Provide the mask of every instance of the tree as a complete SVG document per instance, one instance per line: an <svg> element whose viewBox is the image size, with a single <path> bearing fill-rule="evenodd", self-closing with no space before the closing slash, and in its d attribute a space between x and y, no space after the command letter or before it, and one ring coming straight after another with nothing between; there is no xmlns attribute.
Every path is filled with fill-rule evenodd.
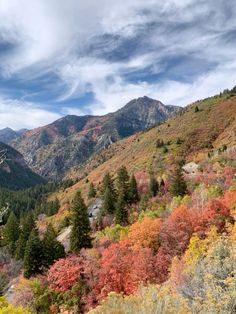
<svg viewBox="0 0 236 314"><path fill-rule="evenodd" d="M60 259L53 264L50 268L48 272L48 277L47 277L50 289L51 289L57 292L65 292L69 290L77 283L78 283L81 278L83 270L83 260L81 256L73 255L62 259Z"/></svg>
<svg viewBox="0 0 236 314"><path fill-rule="evenodd" d="M56 239L56 234L52 224L49 224L46 231L42 242L43 258L43 262L44 266L48 267L49 266L56 260L60 258L65 257L65 253L63 245Z"/></svg>
<svg viewBox="0 0 236 314"><path fill-rule="evenodd" d="M42 247L41 242L39 238L38 232L36 228L33 228L31 232L28 240L26 245L24 259L24 276L25 278L29 278L33 275L39 273L41 269L43 257L42 254Z"/></svg>
<svg viewBox="0 0 236 314"><path fill-rule="evenodd" d="M149 184L149 190L152 197L155 197L157 194L159 190L159 186L157 181L155 177L153 176L155 175L151 175L150 177Z"/></svg>
<svg viewBox="0 0 236 314"><path fill-rule="evenodd" d="M117 206L116 207L115 220L116 224L125 225L128 223L128 212L126 208L125 207L125 203L123 193L120 193L118 196Z"/></svg>
<svg viewBox="0 0 236 314"><path fill-rule="evenodd" d="M70 238L70 247L71 251L76 252L80 251L83 248L87 248L91 247L91 235L90 237L91 229L86 206L80 192L78 191L73 201L73 204L71 209L72 213L72 228Z"/></svg>
<svg viewBox="0 0 236 314"><path fill-rule="evenodd" d="M125 166L123 166L119 168L117 174L117 189L119 194L123 194L125 204L129 202L129 192L130 188L129 183L129 176L127 170Z"/></svg>
<svg viewBox="0 0 236 314"><path fill-rule="evenodd" d="M113 181L108 171L104 176L102 181L101 194L104 195L107 187L109 187L110 190L115 197L115 191Z"/></svg>
<svg viewBox="0 0 236 314"><path fill-rule="evenodd" d="M88 198L94 198L96 195L96 191L93 183L91 182L89 187Z"/></svg>
<svg viewBox="0 0 236 314"><path fill-rule="evenodd" d="M19 224L17 219L14 213L12 211L9 217L5 226L5 230L4 231L6 243L9 245L10 251L12 255L14 254L16 247L16 242L19 236Z"/></svg>
<svg viewBox="0 0 236 314"><path fill-rule="evenodd" d="M187 186L185 180L184 180L181 167L179 166L176 170L174 178L170 188L170 193L171 191L172 196L183 196L185 195L187 190Z"/></svg>
<svg viewBox="0 0 236 314"><path fill-rule="evenodd" d="M139 201L139 196L138 192L137 183L136 179L134 175L132 175L130 181L130 193L129 191L130 196L129 196L131 204L132 203L137 203L135 202Z"/></svg>
<svg viewBox="0 0 236 314"><path fill-rule="evenodd" d="M197 106L196 105L194 111L195 113L199 112L199 107Z"/></svg>
<svg viewBox="0 0 236 314"><path fill-rule="evenodd" d="M103 201L102 206L102 212L105 214L113 214L115 212L115 208L114 199L113 195L109 187L107 187L105 192Z"/></svg>
<svg viewBox="0 0 236 314"><path fill-rule="evenodd" d="M22 230L20 234L19 238L16 245L15 257L18 259L24 259L25 250L26 244L32 230L33 229L35 228L35 222L33 217L32 212L29 212L26 217L23 218L22 225Z"/></svg>

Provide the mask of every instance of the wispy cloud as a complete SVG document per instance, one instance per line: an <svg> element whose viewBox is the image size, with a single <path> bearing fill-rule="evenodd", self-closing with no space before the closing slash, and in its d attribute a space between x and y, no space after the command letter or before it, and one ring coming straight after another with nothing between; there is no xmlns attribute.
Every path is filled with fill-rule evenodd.
<svg viewBox="0 0 236 314"><path fill-rule="evenodd" d="M25 83L27 95L31 95L30 102L26 103L35 112L35 119L32 126L45 123L49 120L64 114L90 112L96 114L103 114L117 109L133 98L145 95L158 99L168 104L185 105L194 100L208 96L236 84L235 64L236 42L236 4L234 0L198 0L168 0L164 1L148 0L119 0L115 1L105 0L89 1L66 0L0 0L0 83L12 80ZM53 110L46 121L40 111L45 112L45 104L39 105L41 100L36 87L32 88L32 81L39 87L40 92L49 96L46 100L52 102ZM8 100L13 98L11 93L15 87L9 86L9 95L4 97L4 108L9 110L8 118L4 124L15 125L11 108L15 108L14 101ZM84 98L84 106L75 105L75 99ZM93 95L93 100L86 101L86 94ZM23 97L19 103L24 106Z"/></svg>

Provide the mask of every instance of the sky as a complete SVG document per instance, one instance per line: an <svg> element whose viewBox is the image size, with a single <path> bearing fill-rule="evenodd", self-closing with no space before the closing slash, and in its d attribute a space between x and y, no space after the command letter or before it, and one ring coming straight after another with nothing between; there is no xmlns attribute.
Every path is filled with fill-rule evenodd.
<svg viewBox="0 0 236 314"><path fill-rule="evenodd" d="M14 129L39 127L68 114L82 115L87 114L102 115L119 109L132 99L145 95L161 101L165 104L184 106L192 102L218 93L227 88L232 88L236 83L236 0L228 0L100 0L0 0L0 128L9 127Z"/></svg>

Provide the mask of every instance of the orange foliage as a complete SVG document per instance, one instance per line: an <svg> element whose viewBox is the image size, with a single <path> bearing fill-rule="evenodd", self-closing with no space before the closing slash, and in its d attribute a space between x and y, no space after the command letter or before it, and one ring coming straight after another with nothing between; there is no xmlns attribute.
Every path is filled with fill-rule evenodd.
<svg viewBox="0 0 236 314"><path fill-rule="evenodd" d="M137 248L142 247L152 248L153 250L157 250L159 243L160 221L160 219L152 219L148 217L145 217L142 221L138 221L131 225L128 236L128 238L130 242L133 246Z"/></svg>

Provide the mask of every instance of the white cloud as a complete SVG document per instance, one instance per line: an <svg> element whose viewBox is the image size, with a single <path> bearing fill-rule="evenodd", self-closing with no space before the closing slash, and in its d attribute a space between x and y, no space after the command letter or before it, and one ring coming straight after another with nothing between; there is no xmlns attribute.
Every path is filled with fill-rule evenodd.
<svg viewBox="0 0 236 314"><path fill-rule="evenodd" d="M0 99L0 128L11 127L16 130L23 128L31 129L37 126L41 126L49 123L61 117L61 115L41 108L39 104L23 102L17 100L7 99Z"/></svg>
<svg viewBox="0 0 236 314"><path fill-rule="evenodd" d="M58 114L48 112L38 104L9 100L5 97L0 106L2 122L14 127L30 127L49 122L63 114L83 114L80 108L65 107L65 101L82 95L87 92L93 92L96 101L88 106L88 110L96 114L103 114L117 109L133 98L145 95L158 99L167 104L185 105L197 99L217 93L221 90L236 84L235 65L236 42L232 40L227 42L224 33L236 30L236 3L232 0L226 2L222 0L198 0L168 0L164 1L150 0L118 0L114 1L108 0L89 1L85 0L0 0L0 38L15 45L14 49L0 58L0 69L2 76L27 81L38 78L43 74L55 73L59 79L57 89L58 95L57 99L62 105L58 104ZM158 74L165 69L165 63L179 57L186 58L190 57L204 61L205 68L189 82L174 79L175 75L151 82L143 81L130 81L126 76L135 71L145 71ZM123 43L130 57L124 60L103 58L104 51L111 56L121 53L118 49ZM31 113L32 119L24 119L23 108ZM132 44L135 39L138 44L134 48ZM179 72L186 70L180 66ZM14 116L15 113L19 113L19 118Z"/></svg>

